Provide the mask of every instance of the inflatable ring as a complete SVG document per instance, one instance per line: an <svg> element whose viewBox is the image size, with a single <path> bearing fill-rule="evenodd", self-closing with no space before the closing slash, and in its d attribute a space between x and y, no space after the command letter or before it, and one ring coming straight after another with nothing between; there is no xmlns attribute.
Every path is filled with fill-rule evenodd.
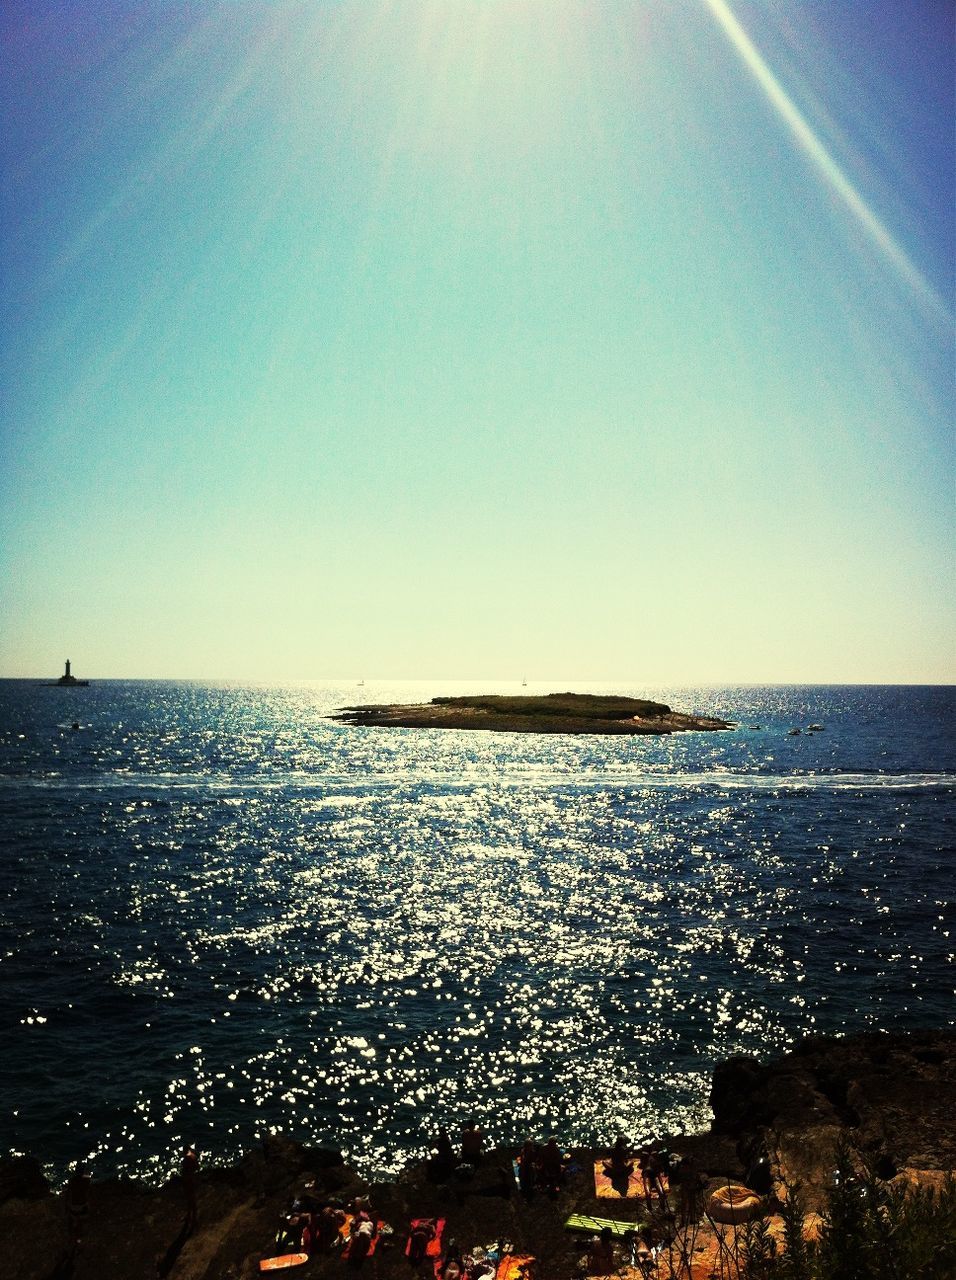
<svg viewBox="0 0 956 1280"><path fill-rule="evenodd" d="M718 1223L735 1224L745 1223L758 1215L762 1208L762 1200L755 1192L744 1186L737 1184L727 1184L716 1189L708 1199L708 1212L711 1218Z"/></svg>

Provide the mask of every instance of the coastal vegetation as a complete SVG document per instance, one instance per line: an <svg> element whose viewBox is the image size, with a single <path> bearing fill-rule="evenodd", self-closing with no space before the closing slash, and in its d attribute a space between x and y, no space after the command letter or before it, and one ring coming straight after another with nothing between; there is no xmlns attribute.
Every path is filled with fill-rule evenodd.
<svg viewBox="0 0 956 1280"><path fill-rule="evenodd" d="M673 1239L642 1274L654 1280L951 1280L956 1274L956 1179L951 1172L926 1182L881 1178L871 1155L844 1139L839 1143L837 1164L820 1213L809 1212L804 1189L797 1185L780 1188L781 1196L767 1201L764 1212L747 1223L727 1227L707 1218L678 1221Z"/></svg>

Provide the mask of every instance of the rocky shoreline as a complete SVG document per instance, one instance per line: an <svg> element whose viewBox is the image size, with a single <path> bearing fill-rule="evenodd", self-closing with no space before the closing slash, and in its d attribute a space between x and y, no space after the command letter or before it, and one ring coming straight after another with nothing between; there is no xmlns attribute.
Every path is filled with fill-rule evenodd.
<svg viewBox="0 0 956 1280"><path fill-rule="evenodd" d="M49 1190L36 1160L25 1157L0 1161L0 1214L5 1274L16 1280L138 1280L159 1275L179 1280L246 1280L259 1274L259 1260L273 1253L276 1225L293 1200L304 1193L347 1202L357 1195L369 1195L374 1213L396 1231L362 1266L367 1274L408 1277L410 1269L402 1247L411 1217L447 1218L445 1240L456 1239L463 1248L509 1239L518 1252L536 1257L536 1280L563 1280L575 1276L586 1241L564 1229L569 1214L580 1213L638 1222L646 1217L643 1201L596 1199L593 1166L604 1152L573 1150L571 1168L557 1196L522 1197L511 1175L512 1149L486 1151L473 1179L436 1181L424 1165L411 1166L394 1182L369 1184L346 1165L340 1153L328 1147L306 1148L281 1138L271 1139L232 1167L201 1170L197 1180L198 1221L191 1231L184 1226L184 1187L177 1176L158 1190L124 1179L92 1183L90 1213L80 1246L71 1260L64 1197ZM766 1180L769 1231L780 1234L778 1211L785 1183L801 1182L810 1216L824 1208L840 1140L847 1139L873 1163L887 1183L940 1187L956 1165L956 1032L947 1030L804 1040L785 1056L769 1062L735 1057L715 1067L711 1097L714 1119L710 1132L668 1137L666 1145L707 1177L708 1189L760 1175ZM703 1280L713 1266L721 1243L707 1224L694 1232L690 1274ZM291 1275L340 1277L346 1264L336 1253L315 1256ZM621 1276L639 1274L624 1266Z"/></svg>
<svg viewBox="0 0 956 1280"><path fill-rule="evenodd" d="M439 697L426 704L374 704L342 708L330 719L362 727L431 728L550 734L664 735L676 732L729 730L734 727L732 723L718 718L675 712L667 704L621 696L565 693L537 696L474 695L457 697Z"/></svg>

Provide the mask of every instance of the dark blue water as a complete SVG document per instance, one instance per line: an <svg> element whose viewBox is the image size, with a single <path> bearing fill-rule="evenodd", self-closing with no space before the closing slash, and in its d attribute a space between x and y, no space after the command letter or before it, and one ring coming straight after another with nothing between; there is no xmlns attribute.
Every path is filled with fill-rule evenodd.
<svg viewBox="0 0 956 1280"><path fill-rule="evenodd" d="M571 1142L705 1125L712 1063L731 1052L772 1052L808 1032L951 1025L954 1020L954 689L837 687L626 690L762 727L725 734L594 738L346 728L324 718L331 708L356 701L417 701L478 686L247 687L112 681L70 691L5 680L0 696L0 1148L38 1153L57 1175L71 1159L92 1156L97 1170L164 1176L185 1139L212 1159L226 1159L268 1130L339 1143L366 1172L385 1172L422 1150L435 1127L474 1114L502 1141L555 1131ZM825 731L791 738L787 730L814 722Z"/></svg>

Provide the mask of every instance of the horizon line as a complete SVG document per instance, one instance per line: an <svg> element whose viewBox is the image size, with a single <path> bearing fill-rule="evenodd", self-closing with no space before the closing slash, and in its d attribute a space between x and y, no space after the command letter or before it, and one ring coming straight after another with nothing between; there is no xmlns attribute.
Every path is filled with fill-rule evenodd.
<svg viewBox="0 0 956 1280"><path fill-rule="evenodd" d="M84 675L77 680L101 683L180 683L260 686L337 684L358 687L369 684L424 683L498 683L523 687L563 684L625 685L631 687L719 688L852 687L908 687L941 688L956 687L956 679L802 679L746 680L733 679L615 678L546 677L525 680L514 677L484 676L294 676L280 677L187 675L151 676L128 675L114 676ZM69 687L55 684L58 677L47 675L16 675L0 674L0 680L36 683L43 687Z"/></svg>

